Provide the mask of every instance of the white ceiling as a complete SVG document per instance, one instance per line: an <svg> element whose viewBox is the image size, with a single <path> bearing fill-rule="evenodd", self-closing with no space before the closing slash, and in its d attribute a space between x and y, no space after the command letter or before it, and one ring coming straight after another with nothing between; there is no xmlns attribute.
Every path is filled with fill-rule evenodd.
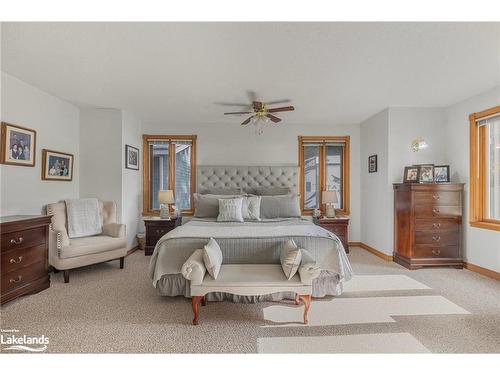
<svg viewBox="0 0 500 375"><path fill-rule="evenodd" d="M261 100L291 99L297 111L282 115L286 122L300 124L356 124L387 106L445 106L500 84L500 24L496 23L3 23L2 28L2 70L50 93L82 106L123 108L134 112L147 122L187 124L200 123L230 123L239 119L224 117L223 112L240 108L220 105L225 102L248 102L247 91L255 91Z"/></svg>

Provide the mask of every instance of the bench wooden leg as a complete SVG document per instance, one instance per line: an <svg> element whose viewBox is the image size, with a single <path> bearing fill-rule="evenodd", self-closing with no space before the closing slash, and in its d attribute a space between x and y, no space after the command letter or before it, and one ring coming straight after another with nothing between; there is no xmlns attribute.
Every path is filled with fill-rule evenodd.
<svg viewBox="0 0 500 375"><path fill-rule="evenodd" d="M198 325L199 317L199 305L200 301L202 301L204 297L202 296L192 296L192 307L194 315L193 324L194 325Z"/></svg>
<svg viewBox="0 0 500 375"><path fill-rule="evenodd" d="M311 295L300 295L299 297L304 303L304 324L308 324L308 312L310 307L311 299Z"/></svg>
<svg viewBox="0 0 500 375"><path fill-rule="evenodd" d="M300 303L300 297L298 293L296 293L295 296L295 305L299 305Z"/></svg>
<svg viewBox="0 0 500 375"><path fill-rule="evenodd" d="M207 303L206 298L204 295L201 300L201 304L202 306L206 306Z"/></svg>

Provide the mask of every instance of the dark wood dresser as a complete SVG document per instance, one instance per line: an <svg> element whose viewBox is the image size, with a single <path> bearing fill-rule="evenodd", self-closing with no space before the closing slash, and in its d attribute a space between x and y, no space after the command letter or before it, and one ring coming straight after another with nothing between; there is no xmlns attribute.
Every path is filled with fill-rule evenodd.
<svg viewBox="0 0 500 375"><path fill-rule="evenodd" d="M51 221L51 216L7 216L0 218L1 248L1 304L5 303L25 294L36 293L49 287L50 283L48 271L48 241L49 225Z"/></svg>
<svg viewBox="0 0 500 375"><path fill-rule="evenodd" d="M152 255L157 242L160 238L171 230L181 225L182 221L181 217L173 218L169 220L157 218L144 218L145 228L146 243L145 250L145 255Z"/></svg>
<svg viewBox="0 0 500 375"><path fill-rule="evenodd" d="M410 269L420 268L426 266L452 266L458 268L463 268L463 262L461 250L462 232L462 211L463 189L464 183L430 183L426 184L410 183L396 183L394 189L394 261Z"/></svg>
<svg viewBox="0 0 500 375"><path fill-rule="evenodd" d="M333 218L322 217L313 219L314 223L335 234L338 236L342 243L346 252L349 253L348 238L348 232L349 218L345 216L338 216Z"/></svg>

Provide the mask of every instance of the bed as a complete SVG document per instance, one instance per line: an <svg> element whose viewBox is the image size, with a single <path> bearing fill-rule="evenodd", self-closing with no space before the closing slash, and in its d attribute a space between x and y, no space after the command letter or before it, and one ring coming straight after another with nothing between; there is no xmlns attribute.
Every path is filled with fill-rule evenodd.
<svg viewBox="0 0 500 375"><path fill-rule="evenodd" d="M308 219L298 217L265 219L260 221L230 222L218 222L213 218L193 218L165 235L157 243L149 265L149 275L160 296L180 296L190 297L190 284L181 274L181 267L194 250L203 247L211 237L215 238L222 250L224 263L231 264L243 263L252 264L279 264L280 251L284 243L291 238L300 246L311 253L322 270L320 276L313 282L313 297L336 296L342 293L344 283L352 277L352 271L347 256L340 240L336 235L314 224ZM239 188L246 193L253 193L260 188L287 188L292 194L297 192L298 180L298 167L293 166L283 167L229 167L219 166L215 167L199 166L197 170L197 191L213 191L217 189ZM208 300L231 300L235 302L257 302L268 300L295 299L290 293L277 293L266 296L239 296L222 293L212 293L206 296Z"/></svg>

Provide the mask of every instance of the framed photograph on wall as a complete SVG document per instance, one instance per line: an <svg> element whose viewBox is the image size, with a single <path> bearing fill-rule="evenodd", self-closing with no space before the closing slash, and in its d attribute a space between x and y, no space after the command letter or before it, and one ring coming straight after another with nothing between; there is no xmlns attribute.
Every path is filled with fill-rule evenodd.
<svg viewBox="0 0 500 375"><path fill-rule="evenodd" d="M1 127L0 161L0 163L7 164L32 167L35 165L36 147L36 131L34 130L2 122Z"/></svg>
<svg viewBox="0 0 500 375"><path fill-rule="evenodd" d="M418 183L419 181L419 167L417 166L407 166L406 168L405 166L403 181L405 183Z"/></svg>
<svg viewBox="0 0 500 375"><path fill-rule="evenodd" d="M369 173L373 173L377 172L377 166L378 168L377 161L377 155L372 155L368 157L368 171Z"/></svg>
<svg viewBox="0 0 500 375"><path fill-rule="evenodd" d="M430 164L428 165L419 165L419 182L422 183L433 183L434 181L434 165Z"/></svg>
<svg viewBox="0 0 500 375"><path fill-rule="evenodd" d="M128 145L126 145L125 152L125 167L129 169L138 170L139 170L139 149L135 147Z"/></svg>
<svg viewBox="0 0 500 375"><path fill-rule="evenodd" d="M449 165L439 165L434 167L434 182L438 183L449 182L450 182L450 169Z"/></svg>
<svg viewBox="0 0 500 375"><path fill-rule="evenodd" d="M73 166L74 156L71 154L50 150L44 149L42 151L42 180L68 181L72 181L73 173Z"/></svg>

